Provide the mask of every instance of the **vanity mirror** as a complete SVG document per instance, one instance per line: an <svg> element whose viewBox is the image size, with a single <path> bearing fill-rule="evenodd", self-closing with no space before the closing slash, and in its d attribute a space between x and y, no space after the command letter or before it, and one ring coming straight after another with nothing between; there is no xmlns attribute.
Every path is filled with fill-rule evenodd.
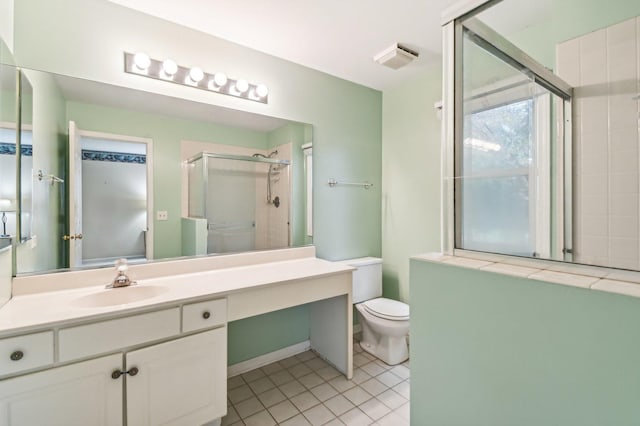
<svg viewBox="0 0 640 426"><path fill-rule="evenodd" d="M16 234L16 207L17 203L16 192L16 166L17 112L16 108L17 96L16 72L14 67L0 64L0 211L1 217L0 248L10 245Z"/></svg>
<svg viewBox="0 0 640 426"><path fill-rule="evenodd" d="M305 209L311 193L307 180L303 146L312 142L312 125L289 121L76 78L33 70L21 70L33 87L32 96L22 98L22 108L33 106L33 114L23 115L22 126L33 133L32 166L25 151L16 161L25 177L21 186L24 207L33 206L29 226L23 227L25 238L17 246L17 274L83 267L112 266L114 260L123 257L133 262L199 255L304 245L311 243L309 218ZM200 182L189 181L189 172L195 166L191 158L204 154L219 157L209 163L206 177L208 190ZM10 118L16 102L3 99L1 114ZM16 193L15 177L3 177L1 184ZM209 213L189 211L189 204L205 204ZM5 65L3 73L15 75L16 69ZM241 231L234 218L246 225Z"/></svg>
<svg viewBox="0 0 640 426"><path fill-rule="evenodd" d="M1 214L0 247L8 245L15 241L24 242L30 238L31 232L32 195L33 191L32 179L33 171L32 120L32 89L28 78L25 73L9 65L0 64L0 210Z"/></svg>
<svg viewBox="0 0 640 426"><path fill-rule="evenodd" d="M469 250L547 259L634 270L640 270L639 150L640 72L640 2L527 2L520 0L487 1L486 3L444 26L446 56L444 113L446 162L445 170L446 250Z"/></svg>

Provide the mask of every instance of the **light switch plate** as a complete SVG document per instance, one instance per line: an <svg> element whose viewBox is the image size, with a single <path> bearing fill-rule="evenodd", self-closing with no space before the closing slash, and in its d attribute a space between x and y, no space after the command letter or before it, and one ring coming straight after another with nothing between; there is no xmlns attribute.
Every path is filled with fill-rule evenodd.
<svg viewBox="0 0 640 426"><path fill-rule="evenodd" d="M168 219L168 212L166 211L157 211L156 216L157 220L160 221L167 221Z"/></svg>

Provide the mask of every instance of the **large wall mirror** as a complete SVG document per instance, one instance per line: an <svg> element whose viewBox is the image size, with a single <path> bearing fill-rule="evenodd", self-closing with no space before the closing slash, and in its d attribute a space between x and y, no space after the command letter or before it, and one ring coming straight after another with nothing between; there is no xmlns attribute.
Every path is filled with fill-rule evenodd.
<svg viewBox="0 0 640 426"><path fill-rule="evenodd" d="M640 3L620 1L608 2L590 1L572 2L504 0L490 2L445 26L447 54L452 59L450 73L456 78L446 83L450 94L449 113L457 117L448 124L450 169L444 178L448 188L446 204L450 214L447 245L451 248L556 260L640 271Z"/></svg>
<svg viewBox="0 0 640 426"><path fill-rule="evenodd" d="M217 254L298 246L312 243L311 202L311 163L312 125L222 108L216 106L55 74L3 65L0 113L1 208L7 224L2 240L16 245L16 275L69 269L110 266L119 258L140 262L187 256ZM17 183L17 169L22 177Z"/></svg>
<svg viewBox="0 0 640 426"><path fill-rule="evenodd" d="M16 235L17 226L16 207L17 202L16 191L16 173L17 119L17 103L18 95L15 68L8 66L0 65L0 210L2 231L0 237L0 249L12 244L12 236Z"/></svg>
<svg viewBox="0 0 640 426"><path fill-rule="evenodd" d="M14 241L23 243L30 239L31 233L32 201L33 189L32 178L33 172L32 119L33 114L32 97L32 88L28 78L25 73L10 66L0 64L0 211L1 217L0 247L12 244Z"/></svg>

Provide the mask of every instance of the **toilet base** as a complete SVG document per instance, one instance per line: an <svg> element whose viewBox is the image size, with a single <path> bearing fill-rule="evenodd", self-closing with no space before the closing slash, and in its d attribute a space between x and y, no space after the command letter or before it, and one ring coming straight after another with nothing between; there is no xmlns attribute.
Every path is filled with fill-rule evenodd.
<svg viewBox="0 0 640 426"><path fill-rule="evenodd" d="M360 306L356 305L362 330L362 338L359 344L363 350L390 365L400 364L409 358L407 335L409 328L409 321L396 322L373 317Z"/></svg>
<svg viewBox="0 0 640 426"><path fill-rule="evenodd" d="M385 342L373 343L364 339L360 343L360 347L366 352L374 356L389 365L397 365L409 359L409 352L406 337L384 337L379 340L388 340Z"/></svg>

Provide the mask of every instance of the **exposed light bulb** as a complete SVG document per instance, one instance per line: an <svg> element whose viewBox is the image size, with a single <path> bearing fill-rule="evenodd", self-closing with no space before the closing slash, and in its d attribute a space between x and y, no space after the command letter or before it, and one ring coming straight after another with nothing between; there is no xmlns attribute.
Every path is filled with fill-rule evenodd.
<svg viewBox="0 0 640 426"><path fill-rule="evenodd" d="M259 84L256 88L256 94L261 98L263 98L267 96L268 94L268 90L267 86L263 84Z"/></svg>
<svg viewBox="0 0 640 426"><path fill-rule="evenodd" d="M138 69L143 71L148 69L151 64L151 60L149 56L145 53L141 52L137 52L134 56L133 60L135 65Z"/></svg>
<svg viewBox="0 0 640 426"><path fill-rule="evenodd" d="M226 74L225 74L221 72L218 72L214 74L213 82L218 86L221 87L226 85L228 80Z"/></svg>
<svg viewBox="0 0 640 426"><path fill-rule="evenodd" d="M257 84L251 83L246 79L230 79L224 72L209 73L197 66L191 67L182 66L172 59L168 58L160 59L154 59L144 52L124 52L125 66L124 72L160 80L167 81L199 89L208 90L217 93L232 96L262 103L268 103L269 88L264 84Z"/></svg>
<svg viewBox="0 0 640 426"><path fill-rule="evenodd" d="M235 84L236 90L240 93L244 93L248 90L249 86L248 82L246 80L242 79L238 80L237 80Z"/></svg>
<svg viewBox="0 0 640 426"><path fill-rule="evenodd" d="M198 67L194 67L190 69L189 73L189 77L193 82L197 83L201 81L204 77L204 73L202 69Z"/></svg>
<svg viewBox="0 0 640 426"><path fill-rule="evenodd" d="M162 68L164 72L167 76L173 76L178 71L178 67L175 61L174 61L170 59L166 59L162 64Z"/></svg>

